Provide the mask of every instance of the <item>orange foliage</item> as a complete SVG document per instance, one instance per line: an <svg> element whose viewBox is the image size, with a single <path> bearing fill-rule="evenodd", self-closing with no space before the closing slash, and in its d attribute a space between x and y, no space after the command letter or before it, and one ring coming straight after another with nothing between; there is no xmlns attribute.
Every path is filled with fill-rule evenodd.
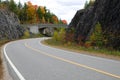
<svg viewBox="0 0 120 80"><path fill-rule="evenodd" d="M38 19L37 16L36 11L38 7L37 5L33 5L29 0L27 3L28 9L27 10L28 18L30 23L36 23Z"/></svg>
<svg viewBox="0 0 120 80"><path fill-rule="evenodd" d="M45 14L45 10L43 6L40 6L42 13Z"/></svg>
<svg viewBox="0 0 120 80"><path fill-rule="evenodd" d="M67 24L67 21L66 20L62 20L63 25L64 24Z"/></svg>
<svg viewBox="0 0 120 80"><path fill-rule="evenodd" d="M54 24L57 24L58 22L58 18L56 16L52 16L53 21L54 19Z"/></svg>
<svg viewBox="0 0 120 80"><path fill-rule="evenodd" d="M50 14L49 15L47 14L47 9L43 6L34 5L31 3L31 1L29 1L27 2L27 6L28 8L27 8L27 21L28 21L28 23L46 23L46 22L49 23L50 21L49 20L52 20L54 24L58 24L59 20L57 16ZM41 13L38 14L37 11L40 6ZM43 16L42 19L39 18L39 14L42 14ZM67 21L66 20L63 20L63 22L64 24L67 24ZM45 14L47 14L48 15L47 18L46 17ZM51 18L51 19L48 19ZM50 16L52 16L50 17ZM46 19L47 19L47 20Z"/></svg>
<svg viewBox="0 0 120 80"><path fill-rule="evenodd" d="M36 10L37 10L38 6L39 5L33 5Z"/></svg>

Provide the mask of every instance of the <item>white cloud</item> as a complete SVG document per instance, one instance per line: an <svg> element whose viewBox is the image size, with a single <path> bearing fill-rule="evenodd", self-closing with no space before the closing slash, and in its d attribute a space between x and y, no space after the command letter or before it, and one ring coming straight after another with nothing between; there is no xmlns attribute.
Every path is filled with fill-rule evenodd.
<svg viewBox="0 0 120 80"><path fill-rule="evenodd" d="M68 24L69 23L77 11L78 10L83 8L86 0L63 0L65 1L61 0L20 0L22 3L29 1L30 1L35 5L36 4L42 6L46 6L46 8L50 10L52 12L58 16L58 18L67 20ZM17 3L19 0L15 0Z"/></svg>

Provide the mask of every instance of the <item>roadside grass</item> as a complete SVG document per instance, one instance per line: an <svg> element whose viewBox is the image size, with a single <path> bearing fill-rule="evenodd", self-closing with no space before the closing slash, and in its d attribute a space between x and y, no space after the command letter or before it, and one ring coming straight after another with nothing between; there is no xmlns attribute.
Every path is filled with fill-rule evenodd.
<svg viewBox="0 0 120 80"><path fill-rule="evenodd" d="M71 51L80 52L81 53L90 55L103 57L108 58L119 60L120 60L120 51L110 50L103 48L99 49L92 47L87 48L85 47L80 46L74 43L69 42L65 43L60 41L58 41L51 39L47 39L49 40L46 40L43 42L44 44L59 48L64 49L70 50Z"/></svg>
<svg viewBox="0 0 120 80"><path fill-rule="evenodd" d="M0 80L2 80L3 76L3 71L4 67L3 69L3 63L1 55L2 55L1 50L2 45L3 45L8 42L10 41L8 40L0 40Z"/></svg>

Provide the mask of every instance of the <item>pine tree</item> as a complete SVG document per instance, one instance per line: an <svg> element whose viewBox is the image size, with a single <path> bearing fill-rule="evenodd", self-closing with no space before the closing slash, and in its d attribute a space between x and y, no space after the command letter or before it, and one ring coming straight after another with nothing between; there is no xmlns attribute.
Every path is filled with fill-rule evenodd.
<svg viewBox="0 0 120 80"><path fill-rule="evenodd" d="M22 9L22 5L20 1L19 1L18 5L18 9Z"/></svg>
<svg viewBox="0 0 120 80"><path fill-rule="evenodd" d="M86 1L84 7L84 9L88 8L88 3L89 5L88 1Z"/></svg>
<svg viewBox="0 0 120 80"><path fill-rule="evenodd" d="M22 21L25 22L28 20L27 15L27 8L28 8L26 3L24 3L24 6L21 12Z"/></svg>
<svg viewBox="0 0 120 80"><path fill-rule="evenodd" d="M0 9L1 7L2 1L0 0Z"/></svg>
<svg viewBox="0 0 120 80"><path fill-rule="evenodd" d="M15 13L17 13L17 4L13 1L15 0L10 0L9 5L9 9Z"/></svg>
<svg viewBox="0 0 120 80"><path fill-rule="evenodd" d="M93 5L95 1L96 0L90 0L89 2L87 1L85 2L84 9L87 9L88 7Z"/></svg>
<svg viewBox="0 0 120 80"><path fill-rule="evenodd" d="M37 14L40 20L42 20L43 15L40 7L37 9Z"/></svg>

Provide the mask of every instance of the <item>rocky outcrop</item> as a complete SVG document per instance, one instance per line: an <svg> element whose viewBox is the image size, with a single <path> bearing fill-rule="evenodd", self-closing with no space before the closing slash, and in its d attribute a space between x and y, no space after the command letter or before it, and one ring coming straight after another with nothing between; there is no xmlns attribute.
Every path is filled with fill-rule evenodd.
<svg viewBox="0 0 120 80"><path fill-rule="evenodd" d="M72 27L76 28L75 29L75 36L74 36L76 41L82 41L84 42L89 39L89 37L94 30L96 23L100 22L99 23L101 24L104 36L105 34L108 41L107 46L111 46L115 48L120 48L120 0L96 0L93 6L91 6L88 8L83 10L79 10L76 14L74 18L72 20L68 27L68 29Z"/></svg>
<svg viewBox="0 0 120 80"><path fill-rule="evenodd" d="M71 27L76 28L79 21L83 15L85 10L83 8L82 10L78 10L74 17L73 18L70 24L69 25L70 28L73 28Z"/></svg>
<svg viewBox="0 0 120 80"><path fill-rule="evenodd" d="M18 17L12 12L11 12L8 10L4 9L0 9L0 39L8 38L9 39L15 39L19 38L23 35L24 29L20 26Z"/></svg>

